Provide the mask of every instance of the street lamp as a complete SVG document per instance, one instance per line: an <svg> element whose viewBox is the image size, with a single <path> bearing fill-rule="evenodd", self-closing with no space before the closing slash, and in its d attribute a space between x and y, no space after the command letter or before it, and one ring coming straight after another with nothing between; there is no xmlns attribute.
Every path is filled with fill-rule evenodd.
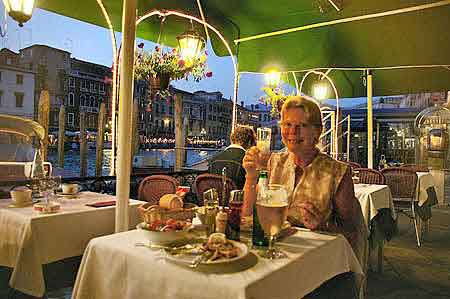
<svg viewBox="0 0 450 299"><path fill-rule="evenodd" d="M200 51L204 48L205 44L204 40L198 33L193 30L188 30L182 34L177 37L179 48L180 53L183 58L187 60L193 59L199 55Z"/></svg>
<svg viewBox="0 0 450 299"><path fill-rule="evenodd" d="M271 87L276 87L279 85L281 78L281 73L277 71L273 70L265 74L266 83Z"/></svg>
<svg viewBox="0 0 450 299"><path fill-rule="evenodd" d="M20 27L31 18L34 6L34 0L3 0L3 4L4 4L6 10L11 18L18 22Z"/></svg>
<svg viewBox="0 0 450 299"><path fill-rule="evenodd" d="M313 91L312 93L314 98L318 100L324 100L328 98L328 87L327 83L323 80L319 80L321 81L317 81L312 87Z"/></svg>

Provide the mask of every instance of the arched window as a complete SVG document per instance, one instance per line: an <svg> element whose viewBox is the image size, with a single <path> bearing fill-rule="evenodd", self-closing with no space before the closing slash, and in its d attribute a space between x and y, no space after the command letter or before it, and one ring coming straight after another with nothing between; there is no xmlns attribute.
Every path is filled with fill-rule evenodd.
<svg viewBox="0 0 450 299"><path fill-rule="evenodd" d="M74 104L74 95L73 93L69 93L69 106L74 106L75 102Z"/></svg>
<svg viewBox="0 0 450 299"><path fill-rule="evenodd" d="M85 106L85 102L86 98L84 95L81 95L80 98L80 106Z"/></svg>

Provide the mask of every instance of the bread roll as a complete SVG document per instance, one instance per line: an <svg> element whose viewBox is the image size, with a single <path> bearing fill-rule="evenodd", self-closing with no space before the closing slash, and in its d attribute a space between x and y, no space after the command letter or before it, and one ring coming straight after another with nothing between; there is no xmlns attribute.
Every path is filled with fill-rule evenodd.
<svg viewBox="0 0 450 299"><path fill-rule="evenodd" d="M175 194L166 194L161 197L159 201L159 206L163 208L170 209L168 210L183 208L183 201L180 197Z"/></svg>

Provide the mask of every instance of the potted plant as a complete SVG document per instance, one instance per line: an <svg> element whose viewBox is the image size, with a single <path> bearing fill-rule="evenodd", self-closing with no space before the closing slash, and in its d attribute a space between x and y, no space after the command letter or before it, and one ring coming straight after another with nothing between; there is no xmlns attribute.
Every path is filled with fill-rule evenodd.
<svg viewBox="0 0 450 299"><path fill-rule="evenodd" d="M136 79L141 80L145 80L148 82L149 96L149 100L156 97L168 99L171 95L168 89L170 80L189 79L190 76L197 82L206 77L212 77L212 72L208 70L206 62L207 58L207 52L205 51L195 58L188 60L183 59L176 48L166 51L157 45L152 52L144 50L144 44L140 43L135 54L135 65L134 74Z"/></svg>

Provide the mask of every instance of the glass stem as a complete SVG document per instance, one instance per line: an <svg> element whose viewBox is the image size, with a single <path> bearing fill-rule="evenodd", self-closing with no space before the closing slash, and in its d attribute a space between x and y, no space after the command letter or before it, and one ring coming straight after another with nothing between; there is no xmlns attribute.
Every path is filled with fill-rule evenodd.
<svg viewBox="0 0 450 299"><path fill-rule="evenodd" d="M269 243L268 250L271 254L272 253L274 249L273 250L273 245L275 236L271 236L273 235L269 236Z"/></svg>

